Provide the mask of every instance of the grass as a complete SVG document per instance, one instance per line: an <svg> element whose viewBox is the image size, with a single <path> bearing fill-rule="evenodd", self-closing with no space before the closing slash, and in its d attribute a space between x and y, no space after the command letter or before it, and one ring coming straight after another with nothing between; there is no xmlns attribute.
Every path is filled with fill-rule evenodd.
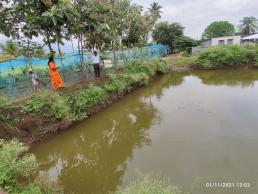
<svg viewBox="0 0 258 194"><path fill-rule="evenodd" d="M199 55L182 56L184 55L179 54L177 55L171 55L163 59L167 62L167 63L177 67L181 67L190 66L197 60L198 56Z"/></svg>

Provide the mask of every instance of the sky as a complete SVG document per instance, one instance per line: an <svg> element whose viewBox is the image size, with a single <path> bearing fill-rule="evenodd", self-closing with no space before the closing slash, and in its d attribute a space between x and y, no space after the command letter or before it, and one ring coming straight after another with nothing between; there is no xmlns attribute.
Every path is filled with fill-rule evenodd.
<svg viewBox="0 0 258 194"><path fill-rule="evenodd" d="M249 16L253 16L258 18L258 0L156 0L162 7L162 12L163 10L161 21L178 22L185 26L185 35L186 35L199 40L205 28L211 23L215 21L229 21L237 27L239 25L239 21L244 17ZM132 0L132 2L139 4L143 6L146 11L149 8L151 3L155 0Z"/></svg>

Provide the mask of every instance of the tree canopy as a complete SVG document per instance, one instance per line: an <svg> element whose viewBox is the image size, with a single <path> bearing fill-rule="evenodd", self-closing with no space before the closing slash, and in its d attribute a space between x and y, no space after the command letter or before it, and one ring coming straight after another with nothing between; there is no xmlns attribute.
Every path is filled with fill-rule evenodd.
<svg viewBox="0 0 258 194"><path fill-rule="evenodd" d="M149 12L144 12L141 6L134 4L129 0L95 1L97 0L40 0L42 1L26 0L22 1L18 0L6 0L0 2L0 32L9 37L17 38L24 37L30 40L34 37L42 36L44 42L48 47L51 52L53 44L57 44L59 49L59 45L62 45L64 40L69 40L74 37L78 40L78 46L79 52L83 53L84 49L92 50L97 48L98 50L114 48L123 43L128 46L141 45L146 44L147 37L149 33L153 28L154 24L160 17L162 7L155 2L151 6Z"/></svg>
<svg viewBox="0 0 258 194"><path fill-rule="evenodd" d="M212 23L207 27L202 35L202 39L209 39L218 37L229 36L235 35L235 29L234 25L230 23L227 21L217 21Z"/></svg>
<svg viewBox="0 0 258 194"><path fill-rule="evenodd" d="M162 10L161 12L162 6L160 6L157 2L153 2L151 5L151 7L149 9L150 16L152 17L152 22L155 24L158 20L159 18L160 20L161 16Z"/></svg>
<svg viewBox="0 0 258 194"><path fill-rule="evenodd" d="M175 41L177 38L178 37L182 37L183 35L184 27L179 23L175 23L161 22L156 25L154 30L153 31L153 38L156 43L159 43L168 45L173 49L175 49Z"/></svg>
<svg viewBox="0 0 258 194"><path fill-rule="evenodd" d="M250 35L254 33L255 33L258 28L258 20L254 17L245 17L240 21L239 30L240 28L240 33L243 35Z"/></svg>

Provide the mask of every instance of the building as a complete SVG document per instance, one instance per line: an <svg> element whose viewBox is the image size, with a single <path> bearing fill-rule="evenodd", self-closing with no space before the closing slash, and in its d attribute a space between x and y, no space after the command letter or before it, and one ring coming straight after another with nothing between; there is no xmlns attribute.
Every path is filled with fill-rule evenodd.
<svg viewBox="0 0 258 194"><path fill-rule="evenodd" d="M243 45L248 44L258 44L258 34L252 34L254 35L247 36L243 38L242 39L242 44L245 44Z"/></svg>
<svg viewBox="0 0 258 194"><path fill-rule="evenodd" d="M202 47L206 47L206 48L214 46L225 45L232 45L230 44L240 45L241 43L241 37L240 35L238 36L233 36L221 37L213 38L206 40L202 41L201 44Z"/></svg>
<svg viewBox="0 0 258 194"><path fill-rule="evenodd" d="M224 45L240 45L242 44L242 40L240 35L238 36L233 36L221 37L213 38L206 40L201 41L200 46L192 48L192 53L199 52L206 49L210 47Z"/></svg>

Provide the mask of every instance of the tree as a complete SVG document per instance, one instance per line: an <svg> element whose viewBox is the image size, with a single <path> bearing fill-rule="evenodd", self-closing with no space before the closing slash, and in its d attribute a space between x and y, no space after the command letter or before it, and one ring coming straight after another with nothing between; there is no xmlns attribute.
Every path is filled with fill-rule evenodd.
<svg viewBox="0 0 258 194"><path fill-rule="evenodd" d="M172 50L175 49L175 42L176 38L183 36L184 27L179 23L173 23L169 24L168 22L161 22L156 25L154 30L153 33L153 38L156 43L158 43L168 45L170 46Z"/></svg>
<svg viewBox="0 0 258 194"><path fill-rule="evenodd" d="M146 38L148 34L152 27L151 28L150 23L149 19L151 19L145 15L142 15L142 7L134 4L130 6L127 16L126 25L127 23L122 41L124 42L122 43L128 46L128 47L136 45L137 46L143 46L145 43L146 45L147 40Z"/></svg>
<svg viewBox="0 0 258 194"><path fill-rule="evenodd" d="M17 3L17 0L3 0L5 1L0 1L0 32L8 37L13 36L11 37L15 37L15 38L19 36L19 17L17 13L17 11L16 13L14 7Z"/></svg>
<svg viewBox="0 0 258 194"><path fill-rule="evenodd" d="M43 58L47 56L47 55L44 50L43 45L42 45L27 38L23 37L18 41L19 49L19 53L23 56L30 61L32 57Z"/></svg>
<svg viewBox="0 0 258 194"><path fill-rule="evenodd" d="M244 17L240 22L241 24L239 26L240 31L242 35L250 35L256 32L256 31L258 27L257 21L258 21L255 17Z"/></svg>
<svg viewBox="0 0 258 194"><path fill-rule="evenodd" d="M85 48L91 51L95 49L102 51L105 50L109 50L111 47L112 38L109 33L110 29L110 28L107 21L108 19L111 8L107 3L95 3L93 4L92 5L92 12L90 15L91 21L93 25L87 30L83 32L85 34L83 34L85 38L84 43Z"/></svg>
<svg viewBox="0 0 258 194"><path fill-rule="evenodd" d="M174 45L175 49L177 49L179 51L186 51L186 49L193 47L198 45L198 41L195 40L189 37L185 36L180 36L182 37L177 37L175 40L175 47Z"/></svg>
<svg viewBox="0 0 258 194"><path fill-rule="evenodd" d="M12 56L15 57L19 55L19 48L17 43L12 40L7 40L5 44L1 44L0 42L0 48L2 51L4 53Z"/></svg>
<svg viewBox="0 0 258 194"><path fill-rule="evenodd" d="M162 6L160 6L157 2L153 2L151 5L151 7L149 9L150 16L152 17L153 23L154 25L161 17L162 10L161 12Z"/></svg>
<svg viewBox="0 0 258 194"><path fill-rule="evenodd" d="M207 27L202 35L202 39L209 39L219 37L227 36L231 36L235 34L235 29L234 25L230 23L227 21L217 21L212 23Z"/></svg>

